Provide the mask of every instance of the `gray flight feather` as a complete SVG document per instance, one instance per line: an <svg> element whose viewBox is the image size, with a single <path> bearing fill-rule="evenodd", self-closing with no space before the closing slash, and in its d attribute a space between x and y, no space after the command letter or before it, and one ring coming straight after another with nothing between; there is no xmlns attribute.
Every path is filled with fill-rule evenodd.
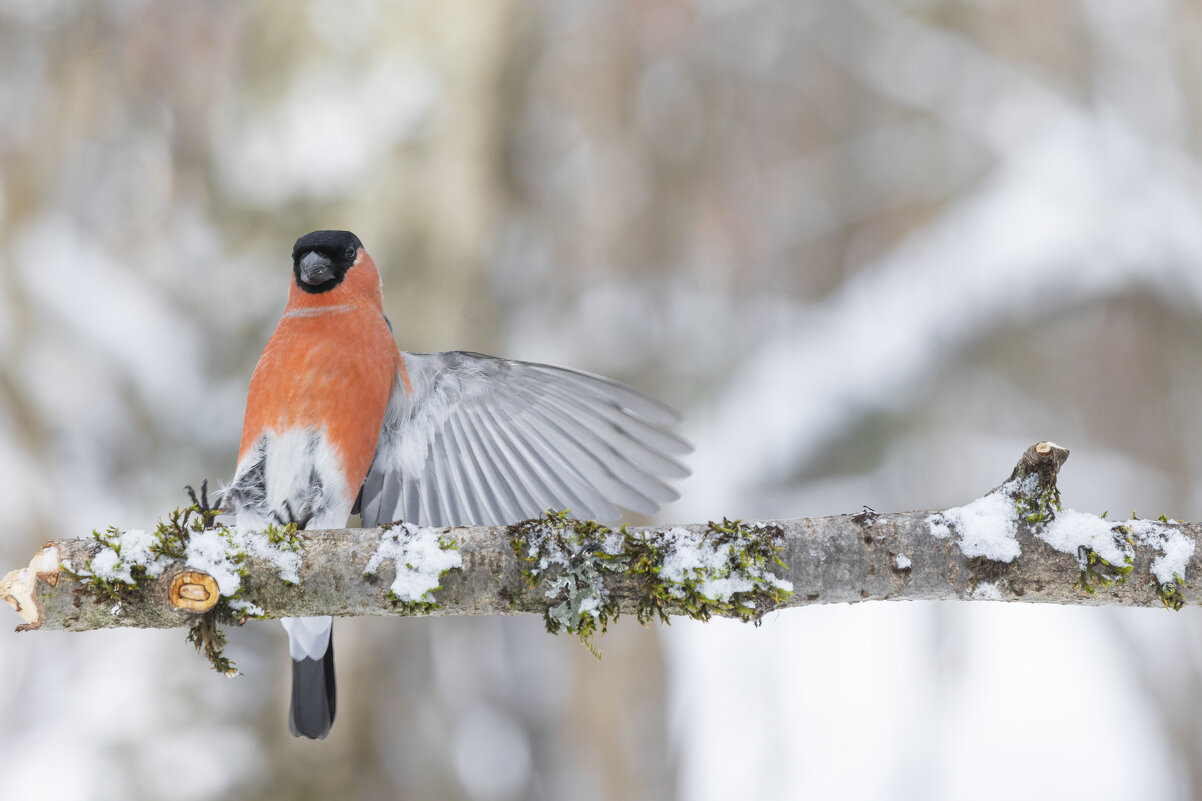
<svg viewBox="0 0 1202 801"><path fill-rule="evenodd" d="M391 397L373 464L363 485L361 511L365 527L400 520L422 525L498 525L537 516L548 509L571 509L576 517L604 520L617 519L621 507L648 514L679 495L667 482L690 474L676 458L691 451L691 446L673 430L681 421L673 410L636 390L606 378L572 370L463 352L403 355L411 393L400 375Z"/></svg>

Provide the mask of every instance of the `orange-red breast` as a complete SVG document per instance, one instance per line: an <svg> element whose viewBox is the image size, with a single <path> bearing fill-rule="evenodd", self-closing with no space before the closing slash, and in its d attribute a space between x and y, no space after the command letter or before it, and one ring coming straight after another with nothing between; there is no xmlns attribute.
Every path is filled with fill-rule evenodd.
<svg viewBox="0 0 1202 801"><path fill-rule="evenodd" d="M237 469L225 496L243 529L290 522L309 528L343 528L358 496L364 527L399 520L432 526L505 524L534 516L549 508L571 508L576 516L601 520L616 519L623 507L648 514L678 495L664 480L689 474L673 456L687 453L691 447L671 430L680 422L674 411L625 385L582 372L464 352L417 354L399 352L382 308L381 281L375 265L354 233L317 230L298 239L293 250L293 277L287 307L252 376ZM286 619L294 668L290 727L296 736L324 738L332 725L336 707L331 617Z"/></svg>

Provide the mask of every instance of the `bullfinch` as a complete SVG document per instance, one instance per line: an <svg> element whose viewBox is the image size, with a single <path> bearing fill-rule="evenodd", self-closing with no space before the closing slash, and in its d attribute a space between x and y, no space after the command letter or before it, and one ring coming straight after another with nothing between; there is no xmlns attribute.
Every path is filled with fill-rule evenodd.
<svg viewBox="0 0 1202 801"><path fill-rule="evenodd" d="M620 515L620 507L648 514L679 495L666 482L689 474L676 458L692 450L673 430L680 420L670 408L622 384L584 372L466 352L424 354L400 352L383 309L381 279L374 262L353 232L328 230L309 233L295 241L287 306L252 375L235 475L224 495L239 528L258 530L273 524L295 523L301 529L343 528L355 509L366 528L399 520L429 526L508 524L539 515L547 509L571 509L577 517L611 521ZM286 618L293 677L289 725L294 736L320 739L327 736L337 711L331 617Z"/></svg>

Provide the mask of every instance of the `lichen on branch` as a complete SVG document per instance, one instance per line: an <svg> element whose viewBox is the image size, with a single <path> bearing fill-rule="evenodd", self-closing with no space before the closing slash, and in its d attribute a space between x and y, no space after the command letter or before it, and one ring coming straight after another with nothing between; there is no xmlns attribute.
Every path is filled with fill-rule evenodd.
<svg viewBox="0 0 1202 801"><path fill-rule="evenodd" d="M571 519L568 512L549 511L542 517L510 526L512 550L524 564L523 575L532 588L546 584L544 618L548 632L557 633L561 628L577 636L589 651L599 657L595 639L622 610L617 597L608 585L615 576L626 579L628 602L632 594L638 621L644 624L656 616L665 624L674 613L706 621L714 614L758 621L767 610L778 607L792 592L792 584L772 573L773 566L788 571L780 556L783 531L777 526L725 520L720 524L710 523L702 529L680 527L645 529L633 534L625 525L616 531L595 522Z"/></svg>

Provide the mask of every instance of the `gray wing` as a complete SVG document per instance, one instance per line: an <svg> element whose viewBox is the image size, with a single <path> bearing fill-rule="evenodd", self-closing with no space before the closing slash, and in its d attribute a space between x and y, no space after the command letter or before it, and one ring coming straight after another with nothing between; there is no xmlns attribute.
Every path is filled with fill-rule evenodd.
<svg viewBox="0 0 1202 801"><path fill-rule="evenodd" d="M680 419L673 410L625 385L588 373L466 352L434 354L403 354L410 390L400 376L392 394L373 464L363 485L360 509L364 527L399 520L433 526L506 524L537 516L547 509L571 509L575 517L614 521L622 507L647 514L679 495L666 481L689 473L674 457L691 452L691 446L672 431Z"/></svg>

